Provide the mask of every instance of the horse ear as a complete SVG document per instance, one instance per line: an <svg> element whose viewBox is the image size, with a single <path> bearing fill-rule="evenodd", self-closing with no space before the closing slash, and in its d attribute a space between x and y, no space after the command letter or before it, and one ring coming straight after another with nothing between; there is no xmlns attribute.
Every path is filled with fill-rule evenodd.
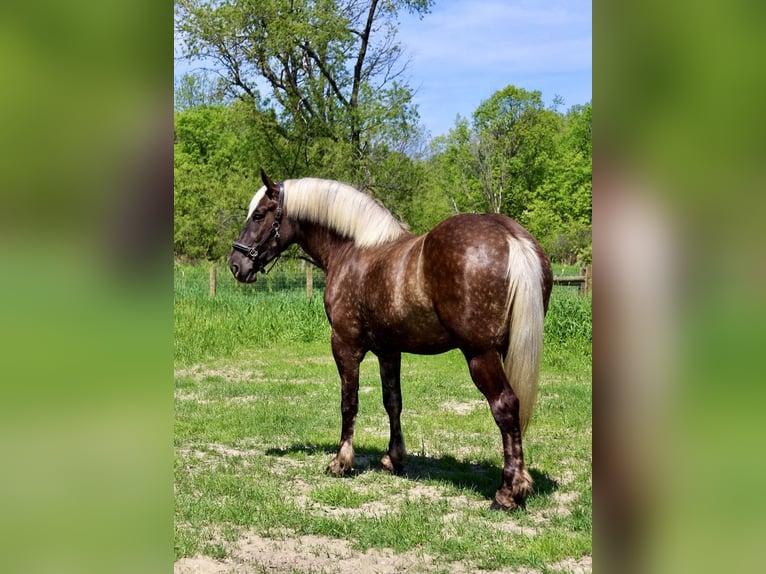
<svg viewBox="0 0 766 574"><path fill-rule="evenodd" d="M278 195L279 191L279 187L272 181L261 167L261 176L263 184L266 186L266 192L267 196L271 199L275 199Z"/></svg>

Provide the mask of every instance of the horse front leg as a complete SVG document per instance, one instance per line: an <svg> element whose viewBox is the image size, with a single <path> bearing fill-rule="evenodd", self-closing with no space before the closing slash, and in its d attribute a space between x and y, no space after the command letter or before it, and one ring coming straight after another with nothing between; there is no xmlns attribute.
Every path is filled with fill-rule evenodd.
<svg viewBox="0 0 766 574"><path fill-rule="evenodd" d="M381 460L381 466L386 470L393 473L398 473L402 471L404 461L406 457L406 450L401 430L400 417L402 409L402 402L400 381L401 363L401 352L388 355L379 355L380 371L382 385L384 406L389 417L390 431L390 438L388 450Z"/></svg>
<svg viewBox="0 0 766 574"><path fill-rule="evenodd" d="M365 353L345 343L334 330L331 338L333 354L341 381L341 405L342 425L340 441L337 453L328 466L326 471L337 476L344 476L352 470L354 461L353 439L355 422L358 409L359 365Z"/></svg>
<svg viewBox="0 0 766 574"><path fill-rule="evenodd" d="M493 416L502 436L504 455L504 462L501 486L497 491L491 508L499 510L511 510L519 506L523 507L527 496L531 493L533 481L524 464L519 415L519 401L512 389L505 374L499 354L495 350L473 356L466 356L473 381L485 396L489 404Z"/></svg>

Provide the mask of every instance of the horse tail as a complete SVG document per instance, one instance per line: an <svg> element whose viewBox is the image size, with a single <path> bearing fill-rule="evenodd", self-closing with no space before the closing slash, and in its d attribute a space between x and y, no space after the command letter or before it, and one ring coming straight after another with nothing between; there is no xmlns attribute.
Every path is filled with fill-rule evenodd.
<svg viewBox="0 0 766 574"><path fill-rule="evenodd" d="M543 342L543 328L545 309L542 281L543 269L540 256L530 240L524 237L511 237L509 241L509 258L508 267L509 287L507 307L509 316L509 341L504 360L504 372L519 402L520 431L524 434L532 416L537 396L539 368Z"/></svg>

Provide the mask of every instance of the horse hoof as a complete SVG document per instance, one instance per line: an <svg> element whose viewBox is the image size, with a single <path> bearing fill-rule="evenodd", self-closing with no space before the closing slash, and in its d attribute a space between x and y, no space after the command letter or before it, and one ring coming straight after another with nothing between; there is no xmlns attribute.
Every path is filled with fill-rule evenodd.
<svg viewBox="0 0 766 574"><path fill-rule="evenodd" d="M403 464L396 462L395 463L387 453L380 461L380 466L382 470L395 475L399 475L403 473L404 468Z"/></svg>
<svg viewBox="0 0 766 574"><path fill-rule="evenodd" d="M351 468L348 468L341 464L335 459L327 466L325 473L338 477L344 477L351 472Z"/></svg>
<svg viewBox="0 0 766 574"><path fill-rule="evenodd" d="M518 509L526 509L526 503L525 505L526 498L524 495L520 495L513 493L507 487L501 487L496 493L490 508L494 510L512 511Z"/></svg>
<svg viewBox="0 0 766 574"><path fill-rule="evenodd" d="M533 492L533 481L531 476L526 469L522 469L522 471L515 474L512 484L512 498L518 503L520 499L522 503Z"/></svg>
<svg viewBox="0 0 766 574"><path fill-rule="evenodd" d="M506 506L500 503L496 500L493 500L489 508L494 511L498 511L509 512L513 510L514 510L515 506L511 507Z"/></svg>
<svg viewBox="0 0 766 574"><path fill-rule="evenodd" d="M519 510L524 508L525 506L514 503L510 506L505 505L501 503L496 500L493 500L489 508L490 510L494 511L511 512Z"/></svg>

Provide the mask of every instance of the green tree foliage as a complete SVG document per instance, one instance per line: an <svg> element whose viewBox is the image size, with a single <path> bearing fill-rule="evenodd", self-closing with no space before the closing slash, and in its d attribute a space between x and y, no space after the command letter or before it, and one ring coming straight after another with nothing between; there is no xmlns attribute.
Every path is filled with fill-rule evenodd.
<svg viewBox="0 0 766 574"><path fill-rule="evenodd" d="M483 195L490 210L498 213L502 211L520 218L524 208L536 194L538 188L543 182L555 148L555 136L561 123L558 114L545 108L539 91L530 92L513 86L508 86L492 95L489 99L481 103L473 115L473 128L474 136L471 141L471 151L474 158Z"/></svg>
<svg viewBox="0 0 766 574"><path fill-rule="evenodd" d="M268 114L258 113L238 101L227 105L221 103L200 105L175 112L174 125L174 244L176 254L193 259L216 259L228 252L230 244L243 220L244 210L253 194L261 185L258 170L261 165L268 170L274 166L278 152L271 141L267 143L259 126L270 121ZM212 101L205 95L205 101Z"/></svg>
<svg viewBox="0 0 766 574"><path fill-rule="evenodd" d="M541 93L508 86L481 103L470 119L458 118L449 135L434 139L427 165L429 190L441 189L453 212L496 212L510 215L526 226L541 242L546 250L556 261L569 262L587 256L591 230L592 154L591 131L592 105L576 106L563 115L543 105ZM440 205L443 214L444 201Z"/></svg>
<svg viewBox="0 0 766 574"><path fill-rule="evenodd" d="M475 158L472 152L472 143L473 133L468 121L464 118L458 117L454 127L447 135L435 138L431 144L431 156L429 160L429 174L430 186L439 190L445 195L453 213L464 212L484 212L489 210L489 205L482 196L481 182L476 176L478 169Z"/></svg>
<svg viewBox="0 0 766 574"><path fill-rule="evenodd" d="M224 86L220 79L216 80L211 77L204 75L185 74L175 81L174 92L174 106L177 111L188 110L200 107L207 106L220 105L224 103Z"/></svg>
<svg viewBox="0 0 766 574"><path fill-rule="evenodd" d="M565 114L563 125L556 139L556 152L548 168L544 182L526 208L523 219L529 230L539 239L550 256L558 261L573 263L577 260L588 264L591 258L592 196L592 141L591 137L592 103L582 106L574 106Z"/></svg>
<svg viewBox="0 0 766 574"><path fill-rule="evenodd" d="M274 110L271 137L288 139L292 153L281 155L281 174L292 177L303 175L309 170L334 168L337 174L364 172L363 160L373 147L385 146L410 133L416 113L411 101L411 91L398 80L404 70L400 47L396 41L396 15L403 9L423 15L429 10L432 0L236 0L223 3L200 0L176 0L176 27L185 44L187 57L211 59L216 63L229 93L261 109Z"/></svg>
<svg viewBox="0 0 766 574"><path fill-rule="evenodd" d="M539 92L508 86L481 103L470 118L459 118L448 135L425 141L411 89L400 79L404 68L396 35L396 17L402 9L424 15L433 0L233 0L224 3L201 0L176 0L176 28L186 48L185 56L213 61L216 74L185 76L175 84L175 254L193 259L224 257L242 222L243 210L260 184L260 167L279 179L312 176L346 181L373 194L416 232L425 232L455 212L501 212L516 218L536 236L554 259L564 262L590 258L592 152L590 103L559 114L560 99L547 109Z"/></svg>
<svg viewBox="0 0 766 574"><path fill-rule="evenodd" d="M423 16L429 9L433 0L234 0L224 3L201 0L176 0L176 29L188 58L211 62L218 78L202 75L183 77L176 86L176 251L193 258L223 257L232 238L233 201L245 206L259 185L253 175L262 167L278 179L312 176L344 180L377 196L399 217L408 216L416 188L422 184L422 170L414 158L423 138L410 88L401 80L405 67L396 38L396 15L403 9Z"/></svg>

